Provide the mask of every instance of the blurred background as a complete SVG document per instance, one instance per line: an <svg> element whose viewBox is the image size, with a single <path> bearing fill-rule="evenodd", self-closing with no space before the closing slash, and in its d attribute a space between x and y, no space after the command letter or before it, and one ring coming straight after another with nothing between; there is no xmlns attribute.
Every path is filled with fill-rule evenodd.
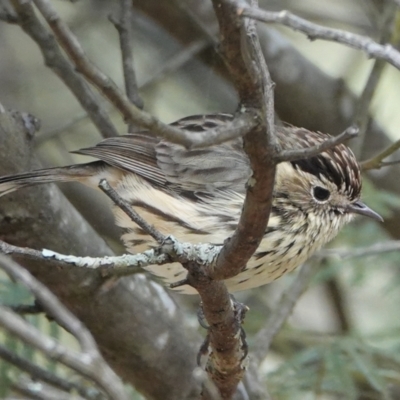
<svg viewBox="0 0 400 400"><path fill-rule="evenodd" d="M400 292L399 253L393 252L367 256L352 257L352 249L400 239L400 168L395 165L365 173L363 201L386 218L384 225L360 219L348 227L328 248L337 250L309 261L320 265L307 291L301 298L285 327L275 339L272 349L262 364L262 376L275 399L400 399ZM393 67L368 58L363 53L338 44L320 40L310 41L303 35L284 27L259 24L263 49L275 86L277 120L337 135L353 123L360 124L362 133L351 145L360 160L369 159L400 138L400 72ZM217 28L209 1L177 0L167 2L133 0L134 65L144 109L167 123L188 115L218 112L234 112L238 106L236 94L216 48ZM30 113L40 120L41 128L32 143L44 166L63 165L89 160L67 152L96 144L103 138L64 83L45 66L39 48L18 25L0 21L0 102L7 108ZM274 1L262 0L259 7L273 11L286 9L312 22L366 36L399 47L400 21L397 2L372 0L279 0ZM80 41L88 57L120 86L124 87L118 33L108 17L119 15L118 3L107 0L91 0L72 2L58 0L51 2ZM60 186L68 198L117 253L125 252L119 240L120 231L113 224L108 201L103 195L77 185L70 184ZM250 307L245 326L250 346L254 345L253 339L278 301L280 295L296 276L290 276L268 286L239 294L237 298ZM12 286L5 277L0 283L0 299L3 304L26 301L27 293ZM176 302L187 311L187 319L196 325L197 298L172 294ZM6 363L0 363L0 394L7 397L7 384L18 373ZM98 94L111 119L122 135L129 129L117 111ZM50 334L67 338L67 334L44 318L32 316L32 321ZM2 337L11 347L28 354L30 349L19 348L9 336ZM400 154L395 153L385 161L400 160ZM131 398L141 398L133 389Z"/></svg>

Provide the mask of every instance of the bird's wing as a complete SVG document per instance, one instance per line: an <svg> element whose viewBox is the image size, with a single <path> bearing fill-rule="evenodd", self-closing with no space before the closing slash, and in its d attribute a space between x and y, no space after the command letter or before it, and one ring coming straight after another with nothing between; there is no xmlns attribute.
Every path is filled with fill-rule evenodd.
<svg viewBox="0 0 400 400"><path fill-rule="evenodd" d="M133 172L148 180L160 185L165 184L165 177L157 164L155 147L159 140L153 137L140 134L130 134L128 135L120 136L106 139L92 147L81 149L72 153L78 154L87 155L101 160L110 165L125 171Z"/></svg>
<svg viewBox="0 0 400 400"><path fill-rule="evenodd" d="M178 192L194 193L198 192L209 193L215 190L233 190L237 192L244 192L246 182L251 172L247 157L241 147L240 141L234 141L202 149L187 149L182 146L170 143L144 133L138 133L106 139L95 146L77 151L75 153L92 156L120 169L134 173L159 186ZM180 120L173 124L193 133L204 131L226 123L232 116L223 115L217 119L206 116L191 117Z"/></svg>

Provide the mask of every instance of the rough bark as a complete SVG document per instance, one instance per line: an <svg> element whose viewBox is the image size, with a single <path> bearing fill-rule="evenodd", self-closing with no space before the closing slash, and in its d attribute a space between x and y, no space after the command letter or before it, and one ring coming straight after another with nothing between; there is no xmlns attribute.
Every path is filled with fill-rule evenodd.
<svg viewBox="0 0 400 400"><path fill-rule="evenodd" d="M19 259L20 263L51 289L61 300L92 332L105 358L120 376L146 395L150 399L198 398L198 387L192 374L195 367L196 347L200 341L196 334L187 327L177 306L161 286L153 282L149 282L144 275L137 275L114 282L107 282L95 271L70 268L54 268L51 262L43 264ZM12 244L40 249L44 247L67 254L99 256L112 254L105 243L67 201L55 186L48 185L28 189L0 198L0 239ZM40 167L31 152L31 142L33 131L32 121L27 115L7 112L3 109L0 115L0 175Z"/></svg>

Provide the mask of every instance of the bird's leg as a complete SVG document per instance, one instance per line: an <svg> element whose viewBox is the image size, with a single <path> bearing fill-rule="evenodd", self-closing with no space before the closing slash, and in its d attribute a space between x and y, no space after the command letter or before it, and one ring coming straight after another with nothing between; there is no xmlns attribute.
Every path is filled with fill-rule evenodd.
<svg viewBox="0 0 400 400"><path fill-rule="evenodd" d="M241 348L243 352L242 361L247 357L248 353L248 346L246 338L246 333L242 326L246 314L249 309L246 305L237 301L231 293L230 295L232 304L234 311L235 317L240 327L240 337L242 345ZM208 354L208 348L210 340L209 334L208 332L206 337L198 352L197 359L198 365L200 365L200 360L202 356ZM199 321L200 326L207 330L211 329L210 328L205 317L202 305L202 303L200 303L197 313L198 323Z"/></svg>
<svg viewBox="0 0 400 400"><path fill-rule="evenodd" d="M247 311L249 311L249 307L244 304L237 301L236 300L232 294L230 294L231 299L233 306L235 317L240 326L240 338L242 343L242 347L241 348L243 352L243 357L242 355L241 361L242 361L247 357L248 353L248 345L246 339L246 335L245 331L242 326L243 323L246 315Z"/></svg>
<svg viewBox="0 0 400 400"><path fill-rule="evenodd" d="M204 314L203 305L201 301L198 309L197 312L197 318L200 326L209 331L210 327L208 324Z"/></svg>
<svg viewBox="0 0 400 400"><path fill-rule="evenodd" d="M197 365L201 367L201 360L202 356L204 356L208 355L210 342L210 336L208 332L202 344L201 345L197 354L196 361L197 359Z"/></svg>

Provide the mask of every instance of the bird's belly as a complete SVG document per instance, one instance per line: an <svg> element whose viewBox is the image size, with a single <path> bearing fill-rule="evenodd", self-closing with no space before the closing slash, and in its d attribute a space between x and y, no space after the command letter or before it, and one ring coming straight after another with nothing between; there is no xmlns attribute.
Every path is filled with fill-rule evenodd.
<svg viewBox="0 0 400 400"><path fill-rule="evenodd" d="M245 269L235 276L224 281L230 293L249 289L264 285L273 281L285 274L291 272L306 260L308 252L304 251L304 253L296 256L282 256L266 255L263 257L257 257L260 252L256 252L254 256L250 259ZM162 279L164 283L168 285L182 280L186 277L187 271L178 263L163 265L154 265L144 268ZM195 289L187 285L184 285L173 289L186 294L198 294Z"/></svg>
<svg viewBox="0 0 400 400"><path fill-rule="evenodd" d="M248 262L246 267L237 275L224 281L227 287L230 292L234 292L254 288L271 282L277 279L283 275L292 271L306 261L306 260L316 249L320 247L318 243L305 241L299 238L294 242L287 239L282 241L278 247L272 247L275 241L265 238L255 253ZM186 277L187 271L178 263L163 265L151 265L144 269L161 278L163 282L167 285L181 281ZM186 294L198 294L195 289L187 285L183 285L173 289Z"/></svg>
<svg viewBox="0 0 400 400"><path fill-rule="evenodd" d="M122 190L122 195L145 220L156 227L162 234L173 234L180 242L222 244L227 237L231 236L236 226L243 200L239 195L231 201L216 199L210 204L192 202L182 198L172 197L165 193L157 190L143 182L139 178L131 179L124 185L135 185L132 190L127 190L126 195ZM300 265L317 249L324 243L317 243L321 235L315 235L311 237L306 234L300 234L293 228L301 229L292 225L282 226L279 216L271 215L266 233L259 247L244 269L236 276L225 281L229 291L233 292L257 287L268 283L293 270ZM122 237L127 249L133 253L138 253L153 247L157 247L157 243L135 224L120 210L116 208L115 212L118 225L128 230ZM144 269L161 278L166 285L181 281L186 277L187 271L178 263L163 265L151 265ZM187 285L183 285L174 289L183 293L196 294L197 290Z"/></svg>

